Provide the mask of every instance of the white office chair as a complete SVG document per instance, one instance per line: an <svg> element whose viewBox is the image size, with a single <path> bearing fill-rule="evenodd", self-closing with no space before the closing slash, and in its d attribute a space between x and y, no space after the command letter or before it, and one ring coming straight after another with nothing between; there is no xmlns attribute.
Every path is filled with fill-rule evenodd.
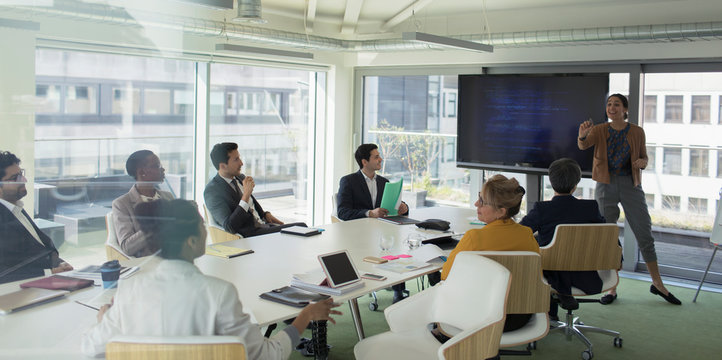
<svg viewBox="0 0 722 360"><path fill-rule="evenodd" d="M334 193L333 195L332 193L332 210L331 219L332 223L335 223L343 221L338 216L337 205L338 207L338 193Z"/></svg>
<svg viewBox="0 0 722 360"><path fill-rule="evenodd" d="M526 251L475 251L471 252L491 259L507 268L511 273L512 277L509 295L507 301L506 314L533 314L528 323L523 327L519 329L502 333L500 347L505 348L528 344L526 351L501 350L502 355L531 355L531 350L536 348L536 341L546 336L549 330L549 320L548 316L551 287L543 277L541 265L541 257L538 253Z"/></svg>
<svg viewBox="0 0 722 360"><path fill-rule="evenodd" d="M621 267L622 250L618 239L619 227L615 224L559 224L556 228L551 242L546 246L541 248L542 264L543 270L562 271L597 271L603 283L601 293L616 287L619 281L617 270ZM583 333L592 332L612 336L614 347L622 347L622 339L619 332L583 324L572 311L568 309L565 320L550 328L550 332L558 331L563 332L570 341L574 335L588 347L581 354L582 359L588 360L593 358L593 344ZM597 294L587 294L578 288L572 287L572 297L595 295ZM583 299L576 299L580 303L598 303L598 299Z"/></svg>
<svg viewBox="0 0 722 360"><path fill-rule="evenodd" d="M106 346L106 359L111 360L188 360L195 359L246 360L246 349L237 336L192 336L170 337L140 336L117 336L112 338Z"/></svg>
<svg viewBox="0 0 722 360"><path fill-rule="evenodd" d="M220 226L216 225L207 208L205 204L203 204L204 213L206 216L206 223L209 235L211 239L211 243L219 243L236 240L243 237L239 234L233 234L226 231Z"/></svg>
<svg viewBox="0 0 722 360"><path fill-rule="evenodd" d="M113 220L112 211L106 214L106 227L107 231L106 250L106 256L108 261L113 260L127 260L131 257L125 253L121 248L118 241L117 236L115 232Z"/></svg>
<svg viewBox="0 0 722 360"><path fill-rule="evenodd" d="M384 313L390 327L390 331L367 338L356 344L354 351L356 359L408 359L412 360L431 359L485 359L497 355L505 317L505 304L509 292L510 272L501 265L487 258L463 252L457 255L454 265L446 281L412 296L387 308ZM437 322L457 328L461 331L442 344L429 331L428 324Z"/></svg>

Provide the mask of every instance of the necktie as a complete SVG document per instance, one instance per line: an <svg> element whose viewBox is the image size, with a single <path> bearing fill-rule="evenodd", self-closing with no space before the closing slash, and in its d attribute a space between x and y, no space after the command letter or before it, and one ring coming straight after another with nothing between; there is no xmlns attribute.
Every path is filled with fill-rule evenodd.
<svg viewBox="0 0 722 360"><path fill-rule="evenodd" d="M238 182L234 177L231 182L232 186L236 192L237 192L239 196L242 196L242 194L238 184Z"/></svg>

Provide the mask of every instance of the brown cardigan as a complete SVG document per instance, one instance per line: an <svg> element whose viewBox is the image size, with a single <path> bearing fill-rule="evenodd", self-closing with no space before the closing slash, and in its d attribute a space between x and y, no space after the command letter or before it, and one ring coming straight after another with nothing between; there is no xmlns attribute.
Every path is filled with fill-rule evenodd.
<svg viewBox="0 0 722 360"><path fill-rule="evenodd" d="M579 149L584 150L594 146L594 154L592 174L592 179L598 182L610 184L610 175L608 167L607 148L607 140L609 136L608 130L611 123L607 123L595 125L584 140L578 138L578 145ZM627 141L630 147L630 159L632 166L632 176L635 187L641 184L641 169L634 166L636 159L643 159L648 160L646 149L646 139L644 131L640 126L630 123L630 128L627 137Z"/></svg>

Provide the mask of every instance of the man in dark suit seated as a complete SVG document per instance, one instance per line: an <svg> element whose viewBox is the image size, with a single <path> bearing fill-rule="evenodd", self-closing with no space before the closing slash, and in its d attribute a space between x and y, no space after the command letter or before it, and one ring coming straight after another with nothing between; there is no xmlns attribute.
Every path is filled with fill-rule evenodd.
<svg viewBox="0 0 722 360"><path fill-rule="evenodd" d="M555 196L549 201L536 202L534 208L521 220L520 224L530 227L534 232L538 232L537 238L540 248L551 243L557 224L604 223L606 219L601 215L596 200L583 200L575 198L572 194L581 178L581 170L577 162L568 158L564 158L554 161L549 168L549 177ZM544 275L548 282L559 294L559 299L563 308L573 310L578 308L578 303L571 295L571 288L576 287L587 293L598 293L602 286L602 281L596 271L582 271L578 272L562 271L544 271ZM550 317L557 318L557 305L552 302L550 310Z"/></svg>
<svg viewBox="0 0 722 360"><path fill-rule="evenodd" d="M252 194L255 184L252 177L241 174L241 169L243 165L236 143L221 143L214 145L210 155L212 162L218 173L206 186L204 192L205 203L214 223L221 227L230 233L239 234L244 237L248 237L277 232L283 228L296 225L306 227L305 223L297 223L285 224L270 213L264 210Z"/></svg>
<svg viewBox="0 0 722 360"><path fill-rule="evenodd" d="M341 178L339 187L337 213L340 220L350 220L367 217L374 218L384 217L388 214L388 210L380 207L385 185L389 180L375 173L380 170L383 159L380 155L376 144L361 144L355 152L355 158L361 170L348 175ZM393 285L395 303L405 297L405 283ZM402 201L397 212L401 215L408 215L409 209Z"/></svg>
<svg viewBox="0 0 722 360"><path fill-rule="evenodd" d="M58 252L49 237L40 230L23 208L22 198L28 194L25 185L27 180L24 176L24 170L19 167L20 161L14 154L5 151L0 153L0 283L8 282L73 270L73 267L59 258Z"/></svg>

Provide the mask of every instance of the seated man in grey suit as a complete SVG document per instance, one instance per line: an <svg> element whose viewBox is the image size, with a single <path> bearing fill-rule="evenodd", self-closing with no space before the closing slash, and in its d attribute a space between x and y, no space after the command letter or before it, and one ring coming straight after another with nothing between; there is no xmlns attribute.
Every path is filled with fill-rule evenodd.
<svg viewBox="0 0 722 360"><path fill-rule="evenodd" d="M22 198L28 194L25 184L27 180L24 176L24 170L19 167L20 159L10 152L0 152L0 283L8 282L73 270L73 267L61 259L51 239L40 230L23 208Z"/></svg>
<svg viewBox="0 0 722 360"><path fill-rule="evenodd" d="M367 217L377 218L387 216L388 210L380 207L385 185L389 180L375 172L380 170L383 159L380 155L376 144L361 144L355 152L355 158L360 168L357 172L341 177L338 196L338 217L343 220L349 220ZM393 301L397 302L405 298L405 283L393 285L394 295ZM399 215L408 215L409 211L408 206L402 202L398 210Z"/></svg>
<svg viewBox="0 0 722 360"><path fill-rule="evenodd" d="M298 223L284 224L267 210L266 212L252 194L255 186L254 181L252 177L241 174L241 169L243 165L236 143L221 143L214 145L210 155L212 162L218 173L206 186L204 193L205 203L214 223L231 233L236 233L248 237L280 231L281 228L297 225L306 227L305 223Z"/></svg>
<svg viewBox="0 0 722 360"><path fill-rule="evenodd" d="M127 193L114 200L112 204L112 215L115 231L120 247L128 256L139 257L151 255L157 251L158 247L148 240L148 235L141 230L134 211L135 206L140 203L160 199L170 200L174 198L171 193L156 188L164 179L164 170L158 156L149 150L139 150L130 155L126 162L127 173L137 181Z"/></svg>

